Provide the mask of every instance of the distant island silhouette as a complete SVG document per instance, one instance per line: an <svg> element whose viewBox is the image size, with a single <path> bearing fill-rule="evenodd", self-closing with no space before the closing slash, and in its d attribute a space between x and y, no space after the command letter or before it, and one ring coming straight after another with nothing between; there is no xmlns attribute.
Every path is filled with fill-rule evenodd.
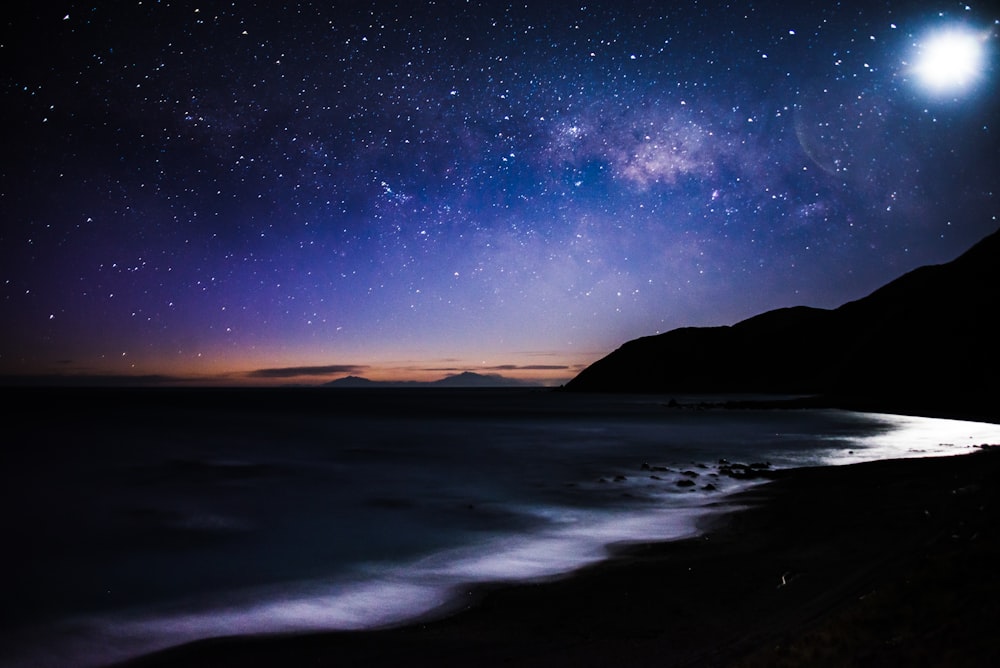
<svg viewBox="0 0 1000 668"><path fill-rule="evenodd" d="M485 388L508 387L528 387L537 386L536 383L506 377L499 374L483 374L466 371L461 373L449 375L439 380L427 382L415 381L376 381L353 375L347 376L324 384L323 387L348 389L361 388L401 387L412 388L421 387L438 388L472 388L481 387Z"/></svg>
<svg viewBox="0 0 1000 668"><path fill-rule="evenodd" d="M772 310L730 326L680 328L658 335L634 339L588 367L563 388L572 392L697 393L749 393L833 396L917 404L956 404L970 401L992 406L1000 393L1000 357L995 317L1000 311L1000 233L995 231L952 262L917 268L863 298L830 310L801 306Z"/></svg>

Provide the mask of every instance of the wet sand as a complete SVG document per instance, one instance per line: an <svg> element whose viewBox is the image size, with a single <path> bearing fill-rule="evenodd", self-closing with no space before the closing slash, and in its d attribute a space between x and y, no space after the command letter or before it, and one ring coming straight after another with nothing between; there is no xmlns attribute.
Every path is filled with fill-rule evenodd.
<svg viewBox="0 0 1000 668"><path fill-rule="evenodd" d="M206 640L127 663L132 667L201 666L597 666L1000 665L1000 647L993 640L1000 609L1000 448L976 449L955 457L898 460L777 472L771 482L726 501L739 509L710 518L701 537L675 542L619 547L613 559L554 581L480 588L465 593L467 605L435 619L388 630Z"/></svg>

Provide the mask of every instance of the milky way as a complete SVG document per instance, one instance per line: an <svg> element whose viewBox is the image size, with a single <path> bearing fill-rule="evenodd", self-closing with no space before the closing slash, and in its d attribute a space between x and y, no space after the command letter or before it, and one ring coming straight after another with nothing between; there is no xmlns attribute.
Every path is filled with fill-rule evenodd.
<svg viewBox="0 0 1000 668"><path fill-rule="evenodd" d="M989 6L943 3L711 3L384 3L147 2L41 4L42 8L3 18L3 163L0 199L0 374L55 378L132 376L137 382L320 382L351 373L376 378L432 378L467 369L558 383L628 339L681 326L729 324L767 309L795 305L836 307L919 265L947 261L998 226L997 15ZM963 30L982 50L960 85L928 89L924 57L940 30Z"/></svg>

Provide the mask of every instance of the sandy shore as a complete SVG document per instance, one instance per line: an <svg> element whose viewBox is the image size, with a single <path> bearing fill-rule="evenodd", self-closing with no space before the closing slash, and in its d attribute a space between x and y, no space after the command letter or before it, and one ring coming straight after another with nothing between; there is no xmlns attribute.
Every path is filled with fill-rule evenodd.
<svg viewBox="0 0 1000 668"><path fill-rule="evenodd" d="M1000 452L994 448L953 457L888 461L778 472L773 481L732 500L746 509L714 517L699 539L622 548L615 559L555 581L469 591L467 608L433 621L381 631L209 640L170 650L129 663L135 667L196 666L583 666L968 665L1000 665L1000 647L993 639L1000 613Z"/></svg>

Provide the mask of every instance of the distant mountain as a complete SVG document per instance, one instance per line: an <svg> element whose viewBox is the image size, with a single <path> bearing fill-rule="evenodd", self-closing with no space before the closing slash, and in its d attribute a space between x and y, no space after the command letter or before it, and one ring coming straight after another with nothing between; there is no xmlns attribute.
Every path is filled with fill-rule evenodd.
<svg viewBox="0 0 1000 668"><path fill-rule="evenodd" d="M344 388L409 387L448 388L527 387L535 386L535 383L505 377L498 374L481 374L467 371L461 373L450 375L436 381L427 382L405 381L374 381L361 377L349 376L326 383L325 387Z"/></svg>
<svg viewBox="0 0 1000 668"><path fill-rule="evenodd" d="M330 387L353 388L375 387L381 384L381 383L362 377L350 375L327 383L324 385Z"/></svg>
<svg viewBox="0 0 1000 668"><path fill-rule="evenodd" d="M590 392L721 393L777 393L896 397L987 394L1000 397L1000 335L994 322L1000 311L1000 230L949 263L918 268L861 299L830 310L800 306L767 312L730 326L679 329L630 341L587 368L565 386L565 390Z"/></svg>
<svg viewBox="0 0 1000 668"><path fill-rule="evenodd" d="M439 387L506 387L529 386L535 385L534 383L505 377L499 374L481 374L467 371L458 374L450 375L438 381L434 381L431 385Z"/></svg>

